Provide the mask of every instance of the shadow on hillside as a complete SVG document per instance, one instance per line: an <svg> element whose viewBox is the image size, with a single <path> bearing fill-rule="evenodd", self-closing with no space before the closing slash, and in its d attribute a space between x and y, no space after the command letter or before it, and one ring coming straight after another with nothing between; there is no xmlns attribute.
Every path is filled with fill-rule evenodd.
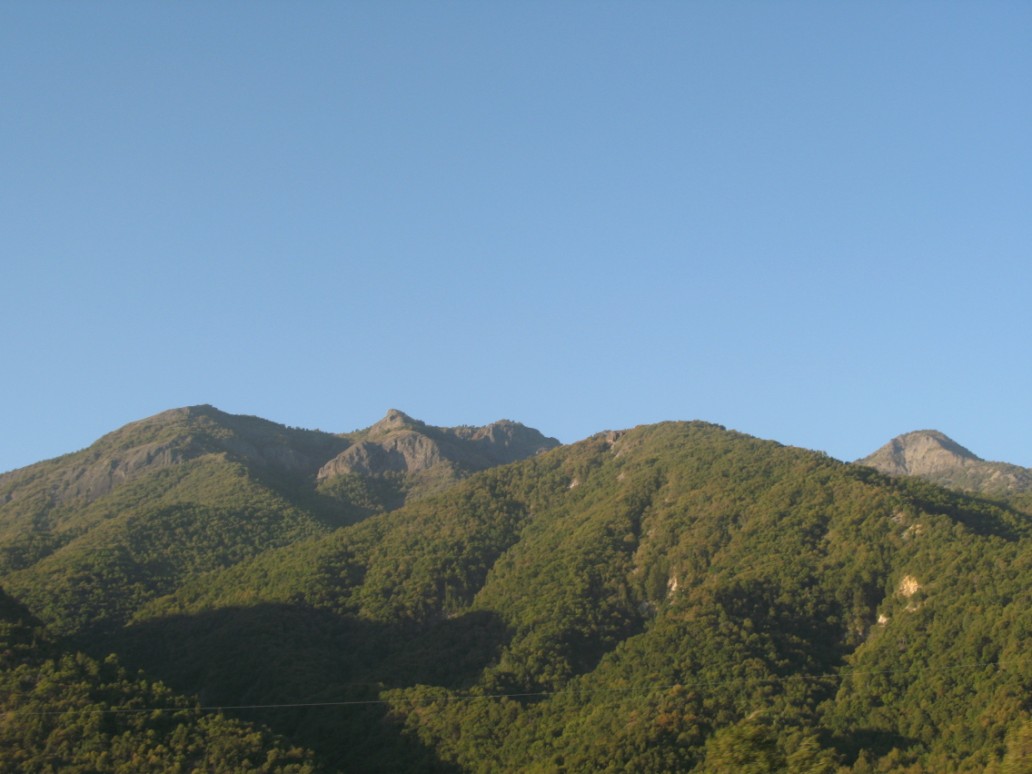
<svg viewBox="0 0 1032 774"><path fill-rule="evenodd" d="M911 750L918 744L916 740L891 731L869 728L861 728L848 735L831 737L830 742L844 757L847 761L854 763L862 753L870 760L877 760L895 750Z"/></svg>
<svg viewBox="0 0 1032 774"><path fill-rule="evenodd" d="M1008 501L1006 497L999 499L989 496L941 486L917 478L887 476L871 468L856 466L849 471L854 477L869 483L882 484L901 492L918 508L928 513L943 515L961 524L973 533L982 536L995 536L1011 542L1018 541L1029 534L1028 515Z"/></svg>
<svg viewBox="0 0 1032 774"><path fill-rule="evenodd" d="M203 707L224 707L229 714L264 725L313 750L330 770L367 771L453 771L413 738L405 735L380 698L381 690L426 684L459 690L472 684L511 636L494 613L471 613L418 630L344 617L302 605L264 604L149 620L129 627L104 642L105 649L116 651L129 669L141 669L178 691L198 696Z"/></svg>
<svg viewBox="0 0 1032 774"><path fill-rule="evenodd" d="M784 674L819 672L830 672L841 666L844 658L850 649L847 639L847 632L840 623L845 612L835 600L813 595L808 598L795 591L797 602L786 601L792 599L775 579L747 579L732 582L714 592L713 601L722 607L731 620L743 626L743 631L763 633L775 649L779 670Z"/></svg>
<svg viewBox="0 0 1032 774"><path fill-rule="evenodd" d="M1027 516L1006 503L977 495L955 492L948 492L945 498L942 491L936 491L926 484L924 488L912 487L910 494L915 505L925 512L943 515L953 521L961 524L976 535L987 537L997 537L1013 543L1028 535Z"/></svg>

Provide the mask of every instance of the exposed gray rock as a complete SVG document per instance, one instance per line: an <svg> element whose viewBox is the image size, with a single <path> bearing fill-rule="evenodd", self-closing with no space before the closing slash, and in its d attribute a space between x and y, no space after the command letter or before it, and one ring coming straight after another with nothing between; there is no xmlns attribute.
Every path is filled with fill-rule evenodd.
<svg viewBox="0 0 1032 774"><path fill-rule="evenodd" d="M31 491L38 498L42 482L47 501L53 506L75 501L90 502L104 496L123 483L158 469L179 464L207 454L220 454L247 464L311 476L328 460L350 445L350 440L327 433L292 429L260 418L227 414L209 406L195 406L170 410L129 424L104 436L85 450L0 475L0 504L11 502Z"/></svg>
<svg viewBox="0 0 1032 774"><path fill-rule="evenodd" d="M933 475L975 462L981 462L980 458L939 431L931 430L923 430L908 433L895 438L872 454L857 462L893 475L909 475L922 476Z"/></svg>
<svg viewBox="0 0 1032 774"><path fill-rule="evenodd" d="M403 431L379 442L362 441L350 447L321 468L317 475L319 480L337 475L352 473L367 475L388 472L412 472L427 469L441 461L441 453L436 443L426 436L412 431Z"/></svg>
<svg viewBox="0 0 1032 774"><path fill-rule="evenodd" d="M80 467L69 470L66 475L54 482L52 490L53 498L57 503L80 497L90 501L106 494L123 482L131 479L143 471L178 464L205 452L195 443L170 442L147 444L127 450L124 454L114 457L100 459Z"/></svg>
<svg viewBox="0 0 1032 774"><path fill-rule="evenodd" d="M322 467L317 476L320 480L350 473L372 475L390 472L415 473L446 465L462 474L520 460L559 445L556 439L546 437L536 430L508 420L503 420L481 427L462 426L453 428L434 427L414 419L395 409L390 409L384 418L366 430L355 434L358 441Z"/></svg>
<svg viewBox="0 0 1032 774"><path fill-rule="evenodd" d="M459 475L522 459L560 444L521 424L505 420L482 427L441 428L431 426L391 408L382 420L363 431L341 435L291 428L256 417L227 414L207 405L173 409L127 425L103 437L88 449L0 475L0 508L24 497L33 497L41 508L77 501L91 502L109 493L123 483L161 468L177 465L207 454L223 455L247 465L320 480L348 473L372 475L389 472L416 473L434 469Z"/></svg>
<svg viewBox="0 0 1032 774"><path fill-rule="evenodd" d="M985 461L941 432L932 429L912 432L899 436L867 457L857 460L856 464L868 466L890 475L904 475L913 476L945 486L975 493L999 496L1032 490L1032 470L1007 463Z"/></svg>

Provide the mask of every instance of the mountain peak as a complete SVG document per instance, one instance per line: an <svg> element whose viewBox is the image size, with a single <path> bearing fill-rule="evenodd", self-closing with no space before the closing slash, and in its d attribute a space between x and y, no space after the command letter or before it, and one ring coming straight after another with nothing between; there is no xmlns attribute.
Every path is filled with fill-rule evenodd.
<svg viewBox="0 0 1032 774"><path fill-rule="evenodd" d="M371 427L370 430L390 430L402 427L408 427L423 424L405 413L397 409L391 408L386 412L385 416Z"/></svg>
<svg viewBox="0 0 1032 774"><path fill-rule="evenodd" d="M872 454L857 462L893 475L905 475L928 476L959 467L967 463L982 461L976 455L938 430L919 430L903 434L894 438Z"/></svg>
<svg viewBox="0 0 1032 774"><path fill-rule="evenodd" d="M868 466L890 475L906 475L925 479L941 485L984 494L999 495L1032 489L1032 471L1004 463L985 461L938 430L918 430L898 436L867 457L857 460L857 464Z"/></svg>
<svg viewBox="0 0 1032 774"><path fill-rule="evenodd" d="M460 471L462 475L522 459L559 445L556 439L546 437L538 431L515 422L503 420L484 426L435 427L413 418L398 409L389 409L383 419L368 428L349 436L355 443L324 465L317 475L320 480L347 473L357 473L365 475L393 472L415 473L437 468Z"/></svg>

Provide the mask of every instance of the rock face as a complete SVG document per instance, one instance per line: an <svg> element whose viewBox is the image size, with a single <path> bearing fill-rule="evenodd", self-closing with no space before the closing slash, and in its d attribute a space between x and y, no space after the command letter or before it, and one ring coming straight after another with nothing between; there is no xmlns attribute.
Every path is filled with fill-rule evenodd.
<svg viewBox="0 0 1032 774"><path fill-rule="evenodd" d="M327 433L292 429L257 417L232 415L206 405L173 409L129 424L104 436L85 450L0 475L0 504L16 499L35 483L44 490L50 505L63 505L74 501L91 502L108 494L122 484L161 468L177 465L208 454L223 454L252 465L310 475L316 472L325 461L349 445L347 439Z"/></svg>
<svg viewBox="0 0 1032 774"><path fill-rule="evenodd" d="M384 418L366 430L351 435L355 443L328 462L318 471L318 480L351 473L374 475L390 472L416 473L447 465L462 474L520 460L559 445L556 439L546 437L536 430L505 419L483 427L462 427L448 428L430 426L392 408Z"/></svg>
<svg viewBox="0 0 1032 774"><path fill-rule="evenodd" d="M921 430L898 436L872 454L855 462L891 475L905 475L918 477L944 486L982 494L1000 496L1032 490L1032 470L1005 463L985 461L941 432L933 430Z"/></svg>
<svg viewBox="0 0 1032 774"><path fill-rule="evenodd" d="M872 467L892 475L932 476L969 465L973 462L981 462L980 458L939 431L931 430L923 430L908 433L895 438L872 454L857 462Z"/></svg>
<svg viewBox="0 0 1032 774"><path fill-rule="evenodd" d="M400 431L378 442L361 441L347 449L321 468L317 475L317 480L348 473L370 475L392 472L414 472L427 469L440 463L443 459L438 445L424 434L411 431Z"/></svg>
<svg viewBox="0 0 1032 774"><path fill-rule="evenodd" d="M87 449L0 475L0 544L5 528L16 534L48 522L46 515L56 508L84 506L106 496L127 483L197 459L215 457L245 465L249 469L269 472L299 482L319 481L343 474L377 475L389 472L408 473L434 472L442 481L524 458L559 445L558 441L517 423L503 420L484 427L439 428L430 426L393 409L379 422L363 431L338 434L287 427L258 417L233 415L206 405L173 409L127 425L102 437Z"/></svg>

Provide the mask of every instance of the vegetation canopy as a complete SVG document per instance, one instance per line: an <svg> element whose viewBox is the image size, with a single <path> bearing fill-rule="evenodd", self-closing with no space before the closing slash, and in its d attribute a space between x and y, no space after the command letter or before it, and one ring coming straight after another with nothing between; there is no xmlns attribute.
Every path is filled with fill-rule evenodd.
<svg viewBox="0 0 1032 774"><path fill-rule="evenodd" d="M431 428L396 411L369 429L344 436L299 430L202 407L169 412L111 433L88 450L0 476L1 658L0 760L5 770L579 771L1028 772L1032 740L1032 517L1025 492L962 492L695 422L667 423L602 434L565 447L513 422L478 428Z"/></svg>

